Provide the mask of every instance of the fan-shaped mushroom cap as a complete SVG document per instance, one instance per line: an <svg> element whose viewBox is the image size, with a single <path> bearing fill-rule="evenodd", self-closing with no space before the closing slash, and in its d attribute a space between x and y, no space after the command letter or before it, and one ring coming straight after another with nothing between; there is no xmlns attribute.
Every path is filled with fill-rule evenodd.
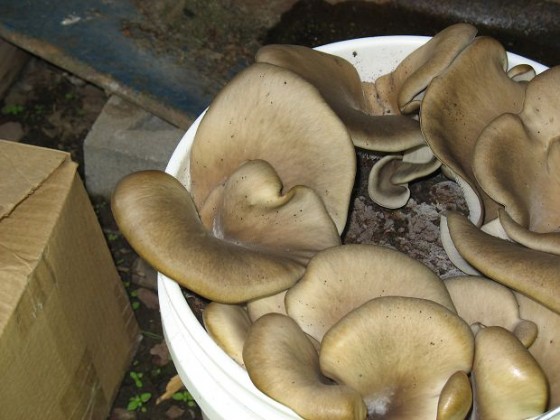
<svg viewBox="0 0 560 420"><path fill-rule="evenodd" d="M426 266L402 253L382 246L358 244L351 244L327 249L316 254L309 263L305 274L299 282L288 290L285 300L287 313L296 321L305 332L320 342L324 334L337 322L349 312L371 299L383 296L408 296L428 299L437 302L455 312L451 298L442 280Z"/></svg>
<svg viewBox="0 0 560 420"><path fill-rule="evenodd" d="M173 279L183 286L211 300L226 303L238 303L259 297L277 293L290 287L303 275L304 265L285 257L266 253L257 248L253 249L216 238L205 229L200 220L190 194L177 179L161 171L142 171L128 175L120 181L114 191L111 204L113 213L120 230L136 252L158 271Z"/></svg>
<svg viewBox="0 0 560 420"><path fill-rule="evenodd" d="M317 88L334 111L349 129L354 144L358 147L383 152L395 152L408 149L424 143L418 122L410 118L399 115L372 115L372 110L364 96L364 90L357 70L347 61L337 56L306 47L294 45L268 45L261 48L256 55L256 60L276 65L287 69L299 75Z"/></svg>
<svg viewBox="0 0 560 420"><path fill-rule="evenodd" d="M460 254L466 261L486 276L504 285L522 293L541 303L555 312L560 313L560 283L558 275L560 271L560 258L555 255L534 250L490 235L480 230L459 213L450 211L447 215L447 222L452 241Z"/></svg>
<svg viewBox="0 0 560 420"><path fill-rule="evenodd" d="M548 391L547 380L540 366L527 349L511 333L502 327L495 326L481 329L475 336L475 353L471 376L473 381L474 395L474 408L476 417L492 419L496 418L525 419L542 413L546 410Z"/></svg>
<svg viewBox="0 0 560 420"><path fill-rule="evenodd" d="M201 218L216 237L251 248L257 247L267 252L284 256L305 264L319 250L340 244L340 237L333 221L329 215L322 200L314 190L305 186L297 185L288 190L284 188L279 177L270 164L260 159L243 163L226 181L211 192L201 211Z"/></svg>
<svg viewBox="0 0 560 420"><path fill-rule="evenodd" d="M560 232L560 118L556 118L560 107L560 65L538 75L527 84L524 106L518 114L508 113L500 116L491 122L482 132L474 149L473 162L474 173L479 184L492 199L505 206L506 212L517 223L536 233Z"/></svg>
<svg viewBox="0 0 560 420"><path fill-rule="evenodd" d="M366 407L359 393L347 386L334 384L320 373L318 354L310 340L292 319L280 314L267 314L257 320L253 325L246 340L243 355L247 371L252 381L258 389L277 401L284 404L306 419L366 419Z"/></svg>
<svg viewBox="0 0 560 420"><path fill-rule="evenodd" d="M492 38L486 37L478 37L463 50L443 73L432 81L426 90L422 103L420 117L421 125L426 141L438 159L451 170L454 174L470 184L471 188L481 197L485 211L484 220L490 220L496 217L496 203L485 194L476 182L472 167L474 148L480 134L489 122L503 113L520 111L524 101L526 83L518 83L509 78L506 72L507 64L507 55L501 44Z"/></svg>
<svg viewBox="0 0 560 420"><path fill-rule="evenodd" d="M196 206L200 209L213 189L223 183L244 161L259 159L266 161L274 168L281 180L284 189L288 190L297 185L304 185L315 190L323 201L339 232L341 232L346 222L350 196L355 177L356 159L354 147L346 128L313 86L294 73L280 67L264 63L256 63L241 72L221 90L209 107L199 125L192 145L190 157L191 191Z"/></svg>
<svg viewBox="0 0 560 420"><path fill-rule="evenodd" d="M243 357L242 355L244 343L251 325L252 324L246 311L241 305L233 305L210 302L205 308L203 312L203 319L204 325L208 333L217 344L231 357L240 365L244 367Z"/></svg>
<svg viewBox="0 0 560 420"><path fill-rule="evenodd" d="M539 326L539 333L535 341L529 349L547 376L550 388L550 396L547 410L560 406L560 315L550 310L536 301L525 296L520 293L515 293L519 303L520 315L524 318L532 321Z"/></svg>
<svg viewBox="0 0 560 420"><path fill-rule="evenodd" d="M339 383L347 385L360 392L366 403L370 415L385 415L389 418L436 418L440 393L450 377L458 371L470 372L473 356L473 336L469 327L461 318L441 305L429 300L407 297L384 296L371 300L349 313L329 330L324 336L320 353L320 364L322 372Z"/></svg>
<svg viewBox="0 0 560 420"><path fill-rule="evenodd" d="M477 323L487 326L499 326L511 331L527 348L533 343L538 333L538 327L534 322L522 319L519 314L519 305L514 293L508 288L496 282L486 278L477 276L459 276L443 280L450 294L458 314L470 325Z"/></svg>
<svg viewBox="0 0 560 420"><path fill-rule="evenodd" d="M440 394L437 411L437 420L462 420L466 419L472 405L472 390L470 380L467 374L463 371L458 371L451 376L444 386Z"/></svg>
<svg viewBox="0 0 560 420"><path fill-rule="evenodd" d="M370 172L368 180L368 195L374 202L386 208L393 209L399 208L405 206L410 196L410 191L408 184L414 180L428 175L436 171L442 165L433 155L427 146L419 146L419 147L406 151L401 155L387 155L374 164Z"/></svg>
<svg viewBox="0 0 560 420"><path fill-rule="evenodd" d="M404 112L408 113L416 111L420 105L414 98L427 87L431 80L445 70L460 52L471 43L478 30L471 24L459 23L448 27L438 33L422 46L416 49L403 60L394 71L378 78L375 83L381 101L386 103L387 108L394 113Z"/></svg>

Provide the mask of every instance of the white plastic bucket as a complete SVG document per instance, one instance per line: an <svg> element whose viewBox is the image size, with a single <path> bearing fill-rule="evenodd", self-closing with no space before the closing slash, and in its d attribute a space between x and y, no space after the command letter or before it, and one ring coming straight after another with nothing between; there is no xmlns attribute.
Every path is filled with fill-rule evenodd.
<svg viewBox="0 0 560 420"><path fill-rule="evenodd" d="M165 338L173 360L181 379L200 407L206 418L214 420L223 419L261 419L266 420L299 418L293 411L266 396L253 385L246 371L221 350L207 333L191 310L178 284L160 273L158 278L161 315ZM342 57L355 65L363 81L372 81L381 75L391 71L412 51L427 41L430 38L415 36L385 36L359 39L339 42L316 48ZM188 189L190 182L188 154L202 114L184 135L170 159L165 171L177 177ZM532 65L538 73L546 69L543 65L514 54L509 54L510 66L525 63Z"/></svg>

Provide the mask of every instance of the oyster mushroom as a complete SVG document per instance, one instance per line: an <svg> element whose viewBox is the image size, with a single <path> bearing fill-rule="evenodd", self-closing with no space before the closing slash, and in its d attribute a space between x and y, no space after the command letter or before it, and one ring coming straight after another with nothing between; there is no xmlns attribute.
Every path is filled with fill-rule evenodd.
<svg viewBox="0 0 560 420"><path fill-rule="evenodd" d="M264 160L274 168L285 190L289 190L297 185L304 185L314 190L324 203L339 232L343 231L346 221L350 197L356 170L356 158L353 145L346 128L315 88L296 74L280 67L264 63L254 63L235 77L218 93L199 124L190 152L191 193L197 208L201 208L212 191L224 182L243 163L249 160Z"/></svg>
<svg viewBox="0 0 560 420"><path fill-rule="evenodd" d="M441 392L438 402L437 415L436 419L445 420L465 420L472 406L472 389L470 379L466 372L462 371L457 371L449 378Z"/></svg>
<svg viewBox="0 0 560 420"><path fill-rule="evenodd" d="M425 92L421 107L420 122L426 141L434 154L459 181L459 185L469 184L464 190L471 211L470 218L477 226L496 217L498 204L484 192L476 182L472 166L475 145L481 133L488 123L500 115L510 112L516 113L522 109L527 83L513 81L506 72L508 63L506 51L498 41L489 37L477 37L462 51L442 74L432 80Z"/></svg>
<svg viewBox="0 0 560 420"><path fill-rule="evenodd" d="M519 312L519 304L515 295L512 290L492 280L477 276L459 276L443 280L449 292L458 314L462 318L470 325L479 324L486 326L500 326L510 331L528 348L535 340L538 333L538 326L534 322L521 318Z"/></svg>
<svg viewBox="0 0 560 420"><path fill-rule="evenodd" d="M208 333L217 344L234 360L243 367L244 365L242 353L245 340L252 323L246 310L242 306L238 305L223 304L216 302L210 302L205 308L203 312L203 320L204 326Z"/></svg>
<svg viewBox="0 0 560 420"><path fill-rule="evenodd" d="M530 249L518 244L495 237L484 232L474 225L464 216L457 212L448 212L447 217L447 222L453 243L462 257L478 270L486 276L514 290L518 291L539 302L555 312L560 314L560 282L557 277L560 270L560 258L556 255Z"/></svg>
<svg viewBox="0 0 560 420"><path fill-rule="evenodd" d="M439 32L422 46L418 48L401 61L394 71L378 78L375 83L380 101L385 104L386 109L392 113L411 113L417 111L420 106L420 100L416 99L420 93L424 91L432 79L444 71L461 51L472 42L477 32L474 26L464 23L460 23L450 26Z"/></svg>
<svg viewBox="0 0 560 420"><path fill-rule="evenodd" d="M256 60L276 65L287 69L299 75L316 87L334 111L349 129L354 145L361 148L383 152L393 152L405 150L420 145L424 143L418 122L408 117L398 115L386 116L372 114L372 110L365 96L362 82L357 71L348 61L334 55L297 45L268 45L261 48L256 55Z"/></svg>
<svg viewBox="0 0 560 420"><path fill-rule="evenodd" d="M329 329L349 312L370 300L382 296L408 296L432 300L454 312L455 308L443 281L426 266L402 253L382 246L357 244L350 244L330 248L317 253L309 262L305 274L300 281L288 290L285 298L286 310L289 316L293 318L307 334L320 342Z"/></svg>
<svg viewBox="0 0 560 420"><path fill-rule="evenodd" d="M542 368L548 380L550 389L548 409L560 406L560 371L559 367L560 361L560 315L554 312L532 299L520 293L515 292L519 305L520 316L524 318L532 321L539 326L539 333L529 350Z"/></svg>
<svg viewBox="0 0 560 420"><path fill-rule="evenodd" d="M475 351L471 377L473 382L474 396L474 413L477 418L500 418L523 419L535 416L544 412L547 406L548 390L547 380L543 371L531 354L509 331L501 327L495 326L481 329L475 336Z"/></svg>
<svg viewBox="0 0 560 420"><path fill-rule="evenodd" d="M340 244L340 237L336 227L327 211L323 202L315 191L305 186L297 185L288 190L283 187L281 180L272 166L261 160L254 160L243 163L227 180L212 191L199 212L205 225L215 237L234 243L249 247L257 247L268 252L281 255L304 264L320 249Z"/></svg>
<svg viewBox="0 0 560 420"><path fill-rule="evenodd" d="M427 146L419 146L401 154L385 156L375 163L370 172L368 179L368 194L371 200L385 208L396 209L405 206L410 197L410 191L408 184L412 181L435 172L442 165L433 155Z"/></svg>
<svg viewBox="0 0 560 420"><path fill-rule="evenodd" d="M161 171L141 171L129 175L121 180L114 191L111 204L114 216L120 230L133 248L158 271L175 280L183 286L211 300L223 303L239 303L280 292L290 287L303 275L304 266L299 259L291 259L281 245L278 252L259 248L258 243L238 243L217 237L204 227L189 193L177 179ZM262 206L263 213L269 210L266 206L276 205L274 212L282 213L282 208L288 201L281 196L274 196L273 200L265 189L267 200ZM332 220L324 214L319 217L327 221L327 229L335 231ZM256 190L254 199L258 202L263 192ZM306 237L305 228L301 227L300 234ZM294 243L293 238L288 238L291 247Z"/></svg>
<svg viewBox="0 0 560 420"><path fill-rule="evenodd" d="M436 418L440 395L447 382L457 371L470 372L473 358L473 335L469 327L462 319L445 307L429 300L409 297L383 296L371 300L349 313L330 329L323 338L319 359L322 372L339 383L347 385L356 390L363 396L370 416L386 416L390 418ZM457 410L462 411L463 404L457 404Z"/></svg>
<svg viewBox="0 0 560 420"><path fill-rule="evenodd" d="M505 207L505 212L518 224L534 233L551 233L560 239L560 119L556 117L560 104L560 65L540 73L527 84L523 108L517 113L505 113L488 124L477 141L473 157L473 171L479 184L492 199ZM507 159L497 159L496 156L502 156ZM555 251L560 255L560 247ZM537 238L530 242L538 242Z"/></svg>
<svg viewBox="0 0 560 420"><path fill-rule="evenodd" d="M314 346L307 336L291 318L280 314L267 314L258 319L250 329L243 352L243 358L249 376L258 389L280 403L284 404L306 419L366 419L366 407L359 393L347 386L333 383L321 373L319 366L319 357Z"/></svg>

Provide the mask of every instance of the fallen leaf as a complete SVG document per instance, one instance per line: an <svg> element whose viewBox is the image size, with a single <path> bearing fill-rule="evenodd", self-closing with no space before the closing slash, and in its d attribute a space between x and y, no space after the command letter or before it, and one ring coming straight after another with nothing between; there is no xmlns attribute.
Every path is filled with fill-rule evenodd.
<svg viewBox="0 0 560 420"><path fill-rule="evenodd" d="M152 360L153 363L158 366L163 366L167 365L170 361L170 356L169 351L165 342L154 345L150 350L150 354L154 356Z"/></svg>
<svg viewBox="0 0 560 420"><path fill-rule="evenodd" d="M170 399L173 395L174 394L183 388L184 388L184 386L179 376L180 375L174 375L176 376L172 377L166 386L166 391L157 399L156 404L158 404L162 402L163 401Z"/></svg>
<svg viewBox="0 0 560 420"><path fill-rule="evenodd" d="M137 296L138 298L147 308L152 309L158 309L159 307L159 303L158 296L152 291L148 289L144 288L139 288L137 291Z"/></svg>

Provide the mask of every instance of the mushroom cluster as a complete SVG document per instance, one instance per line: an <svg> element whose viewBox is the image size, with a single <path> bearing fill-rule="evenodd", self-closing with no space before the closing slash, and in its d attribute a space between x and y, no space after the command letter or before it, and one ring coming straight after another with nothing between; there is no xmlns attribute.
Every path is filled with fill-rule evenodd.
<svg viewBox="0 0 560 420"><path fill-rule="evenodd" d="M204 327L217 344L246 371L257 388L305 418L522 418L535 417L560 403L560 213L556 204L560 190L560 118L560 66L538 74L529 65L508 68L507 53L495 39L477 36L474 26L459 23L443 30L403 60L393 71L374 80L363 81L351 63L335 55L295 45L268 45L257 53L255 63L240 73L219 93L200 120L189 155L189 181L186 186L164 171L136 172L119 181L112 198L112 209L120 230L138 253L157 270L210 301L203 313ZM395 250L376 245L341 244L356 176L356 147L382 155L369 174L368 192L374 203L392 209L404 206L410 197L409 183L440 169L461 186L470 209L468 216L452 211L442 216L441 239L452 261L466 274L443 280L423 264Z"/></svg>

